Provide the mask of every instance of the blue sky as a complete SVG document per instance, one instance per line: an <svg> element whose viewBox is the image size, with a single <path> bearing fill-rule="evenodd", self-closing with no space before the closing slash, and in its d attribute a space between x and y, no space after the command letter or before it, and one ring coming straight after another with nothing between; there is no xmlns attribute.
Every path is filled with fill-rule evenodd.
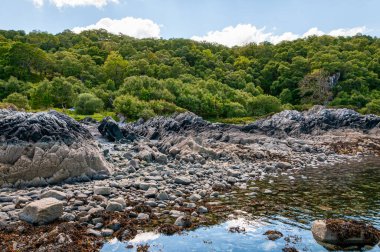
<svg viewBox="0 0 380 252"><path fill-rule="evenodd" d="M78 32L87 28L105 28L115 33L122 33L137 37L190 38L211 41L229 45L242 44L250 42L260 42L266 40L276 43L282 40L289 40L313 34L352 35L359 32L375 36L380 36L379 0L259 0L136 0L2 0L0 11L0 29L21 29L26 31L39 30L57 33L67 29L73 29Z"/></svg>

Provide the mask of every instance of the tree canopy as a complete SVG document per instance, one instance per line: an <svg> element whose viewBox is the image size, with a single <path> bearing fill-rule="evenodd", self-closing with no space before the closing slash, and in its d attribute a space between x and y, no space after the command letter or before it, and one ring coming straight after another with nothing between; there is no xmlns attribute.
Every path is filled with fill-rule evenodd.
<svg viewBox="0 0 380 252"><path fill-rule="evenodd" d="M279 111L285 108L300 108L315 104L350 107L366 113L379 113L380 95L380 39L359 34L352 37L313 36L293 41L285 41L275 45L267 42L230 48L217 44L181 39L137 39L121 35L114 35L102 30L83 31L80 35L67 30L55 35L38 31L29 32L0 30L0 101L17 103L16 99L20 98L23 107L36 109L76 107L78 113L96 112L102 109L122 113L130 118L149 117L158 114L167 114L177 111L189 110L207 118L257 116Z"/></svg>

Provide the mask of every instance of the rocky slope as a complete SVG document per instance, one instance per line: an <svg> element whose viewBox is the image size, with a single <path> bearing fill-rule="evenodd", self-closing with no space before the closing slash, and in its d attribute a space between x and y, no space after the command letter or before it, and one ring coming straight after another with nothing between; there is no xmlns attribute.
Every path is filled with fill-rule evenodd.
<svg viewBox="0 0 380 252"><path fill-rule="evenodd" d="M5 185L22 186L32 185L36 186L61 182L68 179L71 180L76 178L88 180L88 179L101 174L109 175L111 171L110 165L106 163L99 151L97 144L93 140L89 131L72 119L55 111L39 113L29 113L6 110L0 110L0 187Z"/></svg>

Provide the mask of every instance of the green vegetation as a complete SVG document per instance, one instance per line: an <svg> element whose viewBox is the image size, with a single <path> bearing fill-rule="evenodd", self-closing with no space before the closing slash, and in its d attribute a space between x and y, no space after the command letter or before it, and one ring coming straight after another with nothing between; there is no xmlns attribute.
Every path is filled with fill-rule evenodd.
<svg viewBox="0 0 380 252"><path fill-rule="evenodd" d="M350 37L315 36L290 42L286 41L275 45L269 43L255 44L231 48L216 44L197 42L185 39L136 39L126 36L110 34L103 30L85 31L79 34L66 30L56 35L35 31L28 34L22 31L11 31L0 30L0 102L13 104L20 108L38 110L53 108L59 108L74 117L81 118L85 115L99 116L110 112L123 114L130 120L168 114L188 110L209 119L242 123L254 118L287 109L306 109L315 104L352 108L364 113L380 113L380 39L361 35ZM69 110L75 107L75 113Z"/></svg>

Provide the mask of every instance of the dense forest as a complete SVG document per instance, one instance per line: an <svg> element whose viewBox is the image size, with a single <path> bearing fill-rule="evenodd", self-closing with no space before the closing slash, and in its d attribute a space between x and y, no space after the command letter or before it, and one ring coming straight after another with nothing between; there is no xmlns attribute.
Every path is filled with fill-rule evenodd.
<svg viewBox="0 0 380 252"><path fill-rule="evenodd" d="M305 109L315 104L353 108L363 113L380 113L380 39L358 34L353 37L314 36L293 41L285 41L275 45L270 43L252 44L240 47L229 48L218 44L196 42L188 39L137 39L121 35L114 35L102 30L85 31L79 34L67 30L55 35L38 31L27 33L23 31L0 30L0 103L11 104L27 110L44 110L49 108L72 109L77 114L89 114L108 111L124 114L128 119L147 118L159 114L170 114L176 111L188 110L207 118L257 117L286 109Z"/></svg>

